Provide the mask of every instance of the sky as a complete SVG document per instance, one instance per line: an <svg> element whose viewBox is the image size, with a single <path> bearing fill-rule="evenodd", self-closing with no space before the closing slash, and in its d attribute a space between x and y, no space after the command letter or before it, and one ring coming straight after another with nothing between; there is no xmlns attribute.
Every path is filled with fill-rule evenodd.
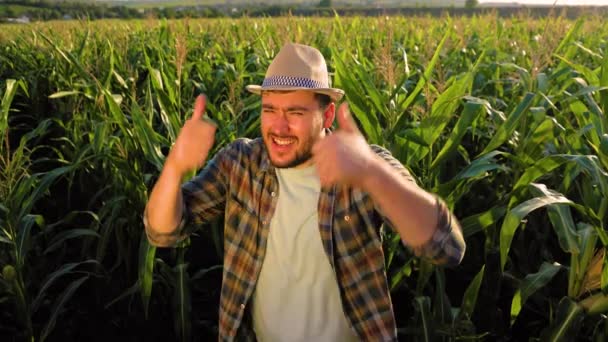
<svg viewBox="0 0 608 342"><path fill-rule="evenodd" d="M599 5L608 6L608 0L557 0L556 6L557 5ZM523 4L544 4L553 5L556 1L554 0L480 0L479 3L485 3L489 2L494 3L511 3L515 2Z"/></svg>

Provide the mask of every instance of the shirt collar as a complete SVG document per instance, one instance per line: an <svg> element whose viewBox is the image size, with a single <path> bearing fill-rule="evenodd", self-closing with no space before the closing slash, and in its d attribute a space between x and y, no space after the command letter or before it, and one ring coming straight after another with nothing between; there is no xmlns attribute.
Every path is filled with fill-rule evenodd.
<svg viewBox="0 0 608 342"><path fill-rule="evenodd" d="M274 167L271 162L265 145L263 141L262 142L262 150L260 164L258 171L258 173L270 171L274 172Z"/></svg>

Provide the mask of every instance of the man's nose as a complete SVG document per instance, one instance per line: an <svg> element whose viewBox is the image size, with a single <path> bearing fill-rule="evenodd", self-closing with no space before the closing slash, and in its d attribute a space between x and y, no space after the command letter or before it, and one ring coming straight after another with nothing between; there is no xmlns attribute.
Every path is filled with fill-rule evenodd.
<svg viewBox="0 0 608 342"><path fill-rule="evenodd" d="M289 121L287 115L288 114L283 113L277 116L273 126L277 133L284 133L289 132Z"/></svg>

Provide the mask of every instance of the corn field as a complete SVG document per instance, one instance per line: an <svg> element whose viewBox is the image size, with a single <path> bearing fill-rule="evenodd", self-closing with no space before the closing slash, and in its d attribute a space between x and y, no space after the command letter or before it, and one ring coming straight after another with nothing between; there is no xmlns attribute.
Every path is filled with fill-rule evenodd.
<svg viewBox="0 0 608 342"><path fill-rule="evenodd" d="M452 269L437 267L414 257L389 230L384 237L386 265L400 339L426 341L605 341L608 337L608 256L605 251L608 240L608 25L602 17L591 15L574 21L558 16L536 19L521 15L506 19L490 14L467 18L393 17L276 18L163 21L159 20L37 23L27 26L0 25L0 339L4 341L209 340L217 339L217 319L222 267L222 219L197 229L195 234L175 249L156 249L148 244L143 232L142 211L168 152L199 93L208 95L208 115L219 124L214 151L236 138L258 136L260 99L244 90L246 84L261 84L266 68L283 43L291 41L317 46L327 59L335 87L345 89L350 108L369 142L384 146L409 168L421 186L443 197L461 221L468 248L462 264Z"/></svg>

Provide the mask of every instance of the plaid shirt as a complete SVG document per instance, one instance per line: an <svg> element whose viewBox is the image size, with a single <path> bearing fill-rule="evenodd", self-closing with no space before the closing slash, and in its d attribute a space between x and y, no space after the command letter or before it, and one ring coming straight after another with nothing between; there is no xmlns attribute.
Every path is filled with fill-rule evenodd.
<svg viewBox="0 0 608 342"><path fill-rule="evenodd" d="M217 215L224 213L224 264L219 313L219 340L255 340L248 308L264 258L271 219L275 210L279 191L277 178L261 138L253 140L241 138L220 150L198 175L182 186L185 211L181 226L190 219L199 224L209 221ZM324 249L336 276L346 317L362 341L397 340L396 327L385 269L384 256L379 231L383 221L389 223L375 206L369 195L358 189L335 185L332 189L321 189L318 205L319 229ZM429 243L414 250L416 255L428 258L439 264L458 264L464 253L465 245L459 225L439 198L436 204L440 212L438 229ZM372 150L397 169L404 177L413 180L408 171L386 150L373 144ZM187 229L178 229L179 236L175 236L176 242L190 233Z"/></svg>

